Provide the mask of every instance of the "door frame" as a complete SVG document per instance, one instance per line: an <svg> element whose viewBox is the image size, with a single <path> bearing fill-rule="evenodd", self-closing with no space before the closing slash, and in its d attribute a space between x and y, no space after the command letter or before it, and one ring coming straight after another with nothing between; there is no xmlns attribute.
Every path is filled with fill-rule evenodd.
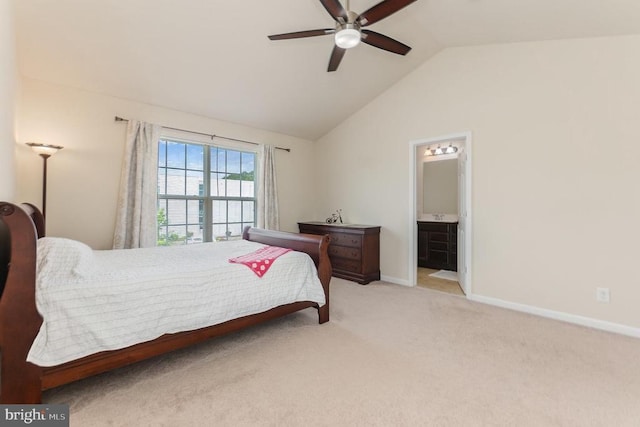
<svg viewBox="0 0 640 427"><path fill-rule="evenodd" d="M417 286L417 280L417 170L418 150L423 146L438 144L445 144L451 141L462 141L466 158L465 176L466 180L464 199L466 207L466 215L464 248L457 247L457 251L464 250L465 265L457 268L464 268L464 291L467 298L471 297L473 292L472 281L472 243L473 239L472 220L472 135L470 131L429 138L419 139L410 141L410 198L411 202L409 216L409 271L408 277L410 286ZM460 190L460 182L457 186Z"/></svg>

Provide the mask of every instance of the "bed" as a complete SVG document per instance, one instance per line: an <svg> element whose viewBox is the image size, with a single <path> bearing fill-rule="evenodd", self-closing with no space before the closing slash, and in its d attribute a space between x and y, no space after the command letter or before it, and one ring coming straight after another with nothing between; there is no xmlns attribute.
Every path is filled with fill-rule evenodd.
<svg viewBox="0 0 640 427"><path fill-rule="evenodd" d="M277 306L266 308L259 305L252 306L246 314L206 326L167 333L149 340L143 340L121 348L85 353L73 353L61 359L53 358L44 362L30 354L47 323L41 316L44 292L36 293L37 270L42 273L42 250L38 258L38 246L46 241L43 216L35 206L28 204L18 205L0 201L0 222L9 233L9 264L6 281L0 302L0 332L1 374L0 403L5 404L41 403L42 391L184 347L307 308L317 308L320 324L329 321L329 284L331 276L331 267L327 252L329 237L270 231L247 227L243 233L243 240L236 252L263 245L288 248L295 252L287 253L273 263L270 270L263 278L270 276L273 283L281 279L278 268L287 271L288 259L296 256L310 258L324 298L313 297L307 300L304 292L296 290L292 302L280 301ZM239 275L254 275L245 266L236 264L233 268L237 269ZM28 360L39 360L38 365ZM307 253L309 257L303 256L299 252ZM225 245L225 243L216 243L212 245ZM182 327L192 328L193 324Z"/></svg>

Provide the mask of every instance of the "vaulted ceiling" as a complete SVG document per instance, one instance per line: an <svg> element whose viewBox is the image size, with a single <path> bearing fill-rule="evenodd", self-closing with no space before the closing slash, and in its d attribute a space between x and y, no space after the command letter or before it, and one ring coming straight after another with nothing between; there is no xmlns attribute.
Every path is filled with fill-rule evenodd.
<svg viewBox="0 0 640 427"><path fill-rule="evenodd" d="M326 71L333 44L332 35L271 42L266 35L303 30L334 27L334 21L318 0L14 0L19 67L24 76L314 140L323 135L442 49L458 46L633 34L640 34L640 2L636 0L419 0L387 18L368 27L413 47L408 56L400 56L363 44L348 51L336 73ZM362 13L380 0L350 0L350 10Z"/></svg>

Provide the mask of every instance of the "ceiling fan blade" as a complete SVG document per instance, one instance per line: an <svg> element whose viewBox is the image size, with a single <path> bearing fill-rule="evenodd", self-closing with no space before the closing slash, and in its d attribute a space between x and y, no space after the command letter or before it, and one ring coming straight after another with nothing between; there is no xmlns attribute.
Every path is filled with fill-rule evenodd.
<svg viewBox="0 0 640 427"><path fill-rule="evenodd" d="M417 0L384 0L359 15L357 19L361 27L370 25L383 19L389 16Z"/></svg>
<svg viewBox="0 0 640 427"><path fill-rule="evenodd" d="M330 72L336 71L346 51L347 50L341 48L336 45L335 44L330 58L330 59L327 71Z"/></svg>
<svg viewBox="0 0 640 427"><path fill-rule="evenodd" d="M343 23L348 21L348 17L347 16L347 12L342 5L339 0L320 0L321 3L332 17L337 21L341 18Z"/></svg>
<svg viewBox="0 0 640 427"><path fill-rule="evenodd" d="M363 35L361 41L375 47L394 53L401 55L406 55L412 48L396 40L382 34L369 30L363 29L361 31Z"/></svg>
<svg viewBox="0 0 640 427"><path fill-rule="evenodd" d="M311 30L295 32L273 35L267 36L271 40L279 40L300 38L318 36L326 35L335 33L335 29L319 29L315 30Z"/></svg>

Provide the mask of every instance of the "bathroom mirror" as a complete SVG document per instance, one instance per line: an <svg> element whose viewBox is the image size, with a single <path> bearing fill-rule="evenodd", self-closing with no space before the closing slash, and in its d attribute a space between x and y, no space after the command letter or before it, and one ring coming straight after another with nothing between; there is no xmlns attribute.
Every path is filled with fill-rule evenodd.
<svg viewBox="0 0 640 427"><path fill-rule="evenodd" d="M452 214L458 214L458 159L452 159L429 161L423 163L423 212L426 214L441 213Z"/></svg>

